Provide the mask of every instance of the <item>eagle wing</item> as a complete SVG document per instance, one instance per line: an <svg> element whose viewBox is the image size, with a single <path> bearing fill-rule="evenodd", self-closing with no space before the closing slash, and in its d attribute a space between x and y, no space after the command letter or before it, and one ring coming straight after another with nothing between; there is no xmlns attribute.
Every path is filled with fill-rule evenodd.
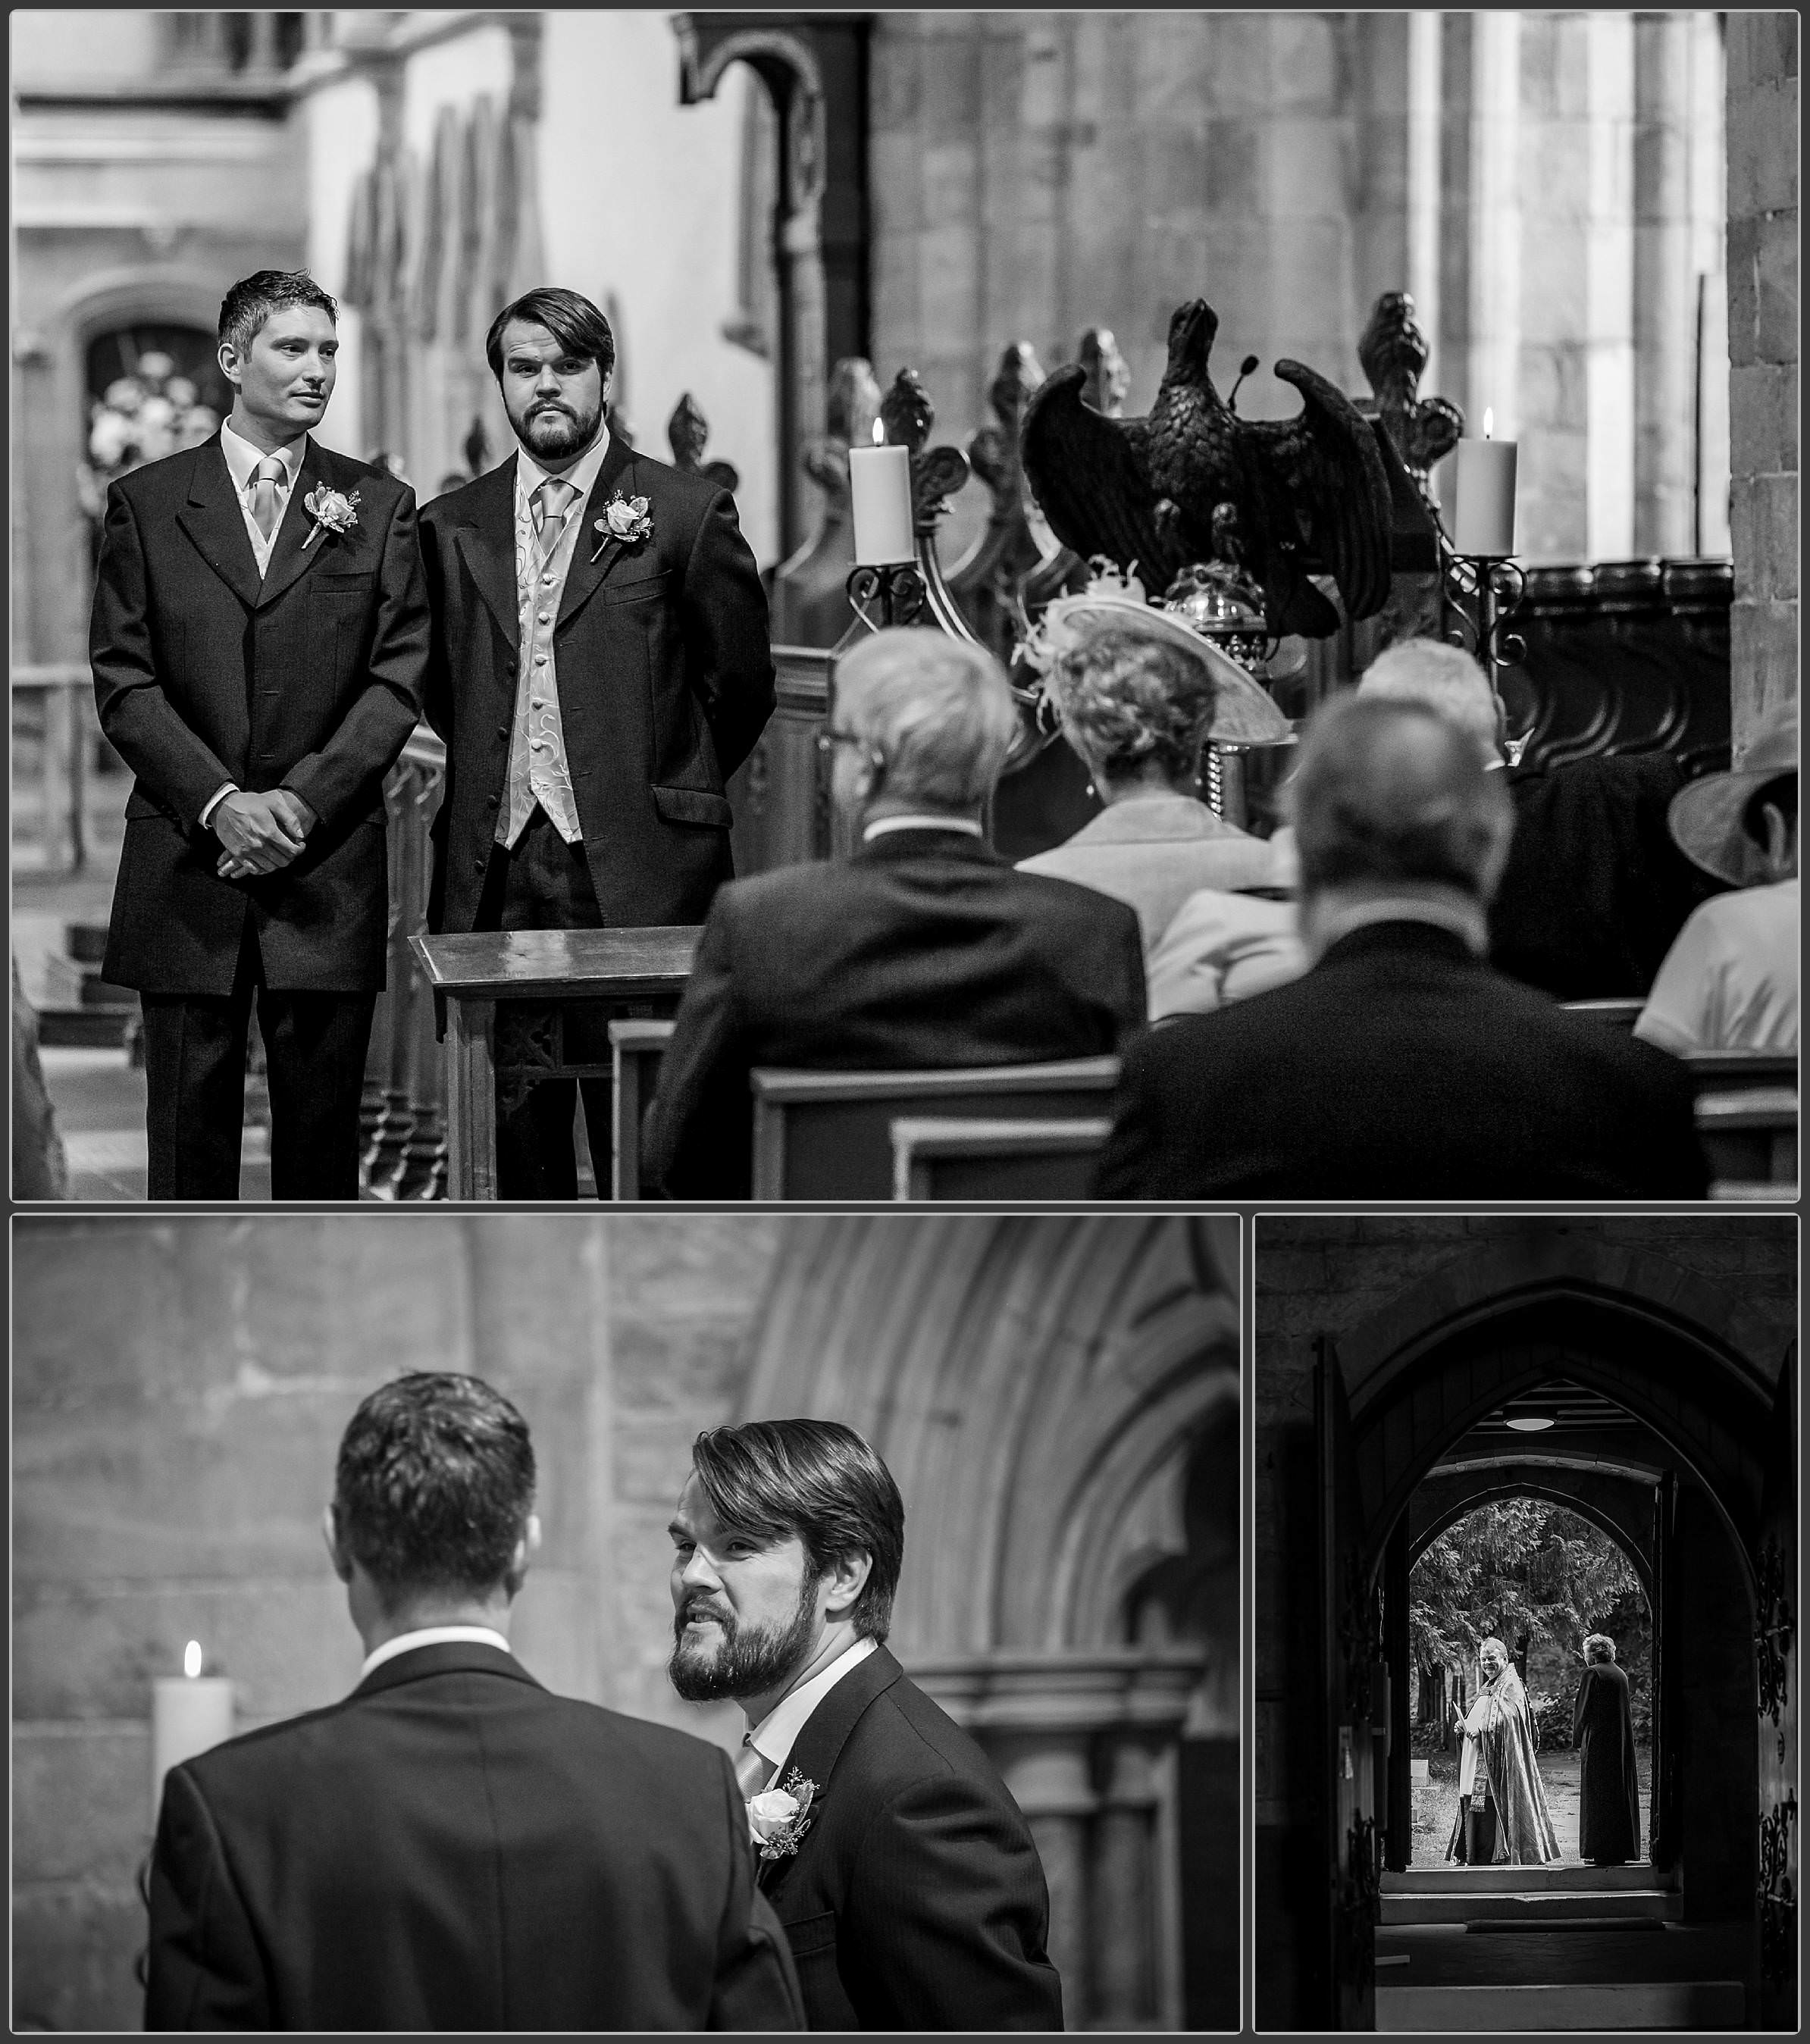
<svg viewBox="0 0 1810 2044"><path fill-rule="evenodd" d="M1108 419L1082 403L1080 395L1087 373L1077 364L1052 373L1032 398L1026 409L1020 441L1021 467L1031 492L1055 536L1084 560L1103 555L1128 573L1134 561L1147 590L1164 590L1182 565L1179 551L1158 525L1149 470L1147 421Z"/></svg>
<svg viewBox="0 0 1810 2044"><path fill-rule="evenodd" d="M1332 575L1351 620L1366 618L1382 609L1389 592L1392 518L1389 478L1372 428L1341 390L1304 364L1285 359L1274 363L1275 375L1301 391L1305 409L1293 421L1238 422L1275 524L1286 521L1300 531L1309 564Z"/></svg>

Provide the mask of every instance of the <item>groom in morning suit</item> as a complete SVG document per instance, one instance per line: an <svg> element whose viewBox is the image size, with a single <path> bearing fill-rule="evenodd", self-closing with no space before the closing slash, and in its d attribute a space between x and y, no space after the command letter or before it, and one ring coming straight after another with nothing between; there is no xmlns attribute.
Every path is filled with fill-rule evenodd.
<svg viewBox="0 0 1810 2044"><path fill-rule="evenodd" d="M774 705L765 596L730 496L713 482L635 452L605 422L616 343L605 315L578 294L550 286L530 291L497 315L486 349L520 449L513 459L425 508L421 532L435 627L425 713L448 747L445 794L436 821L429 924L436 932L701 924L718 885L732 875L726 782L752 749ZM575 1198L574 1082L544 1081L498 1128L498 1190L502 1198ZM586 1112L594 1148L609 1125L609 1082L585 1082ZM598 1004L571 1004L567 1025L598 1028Z"/></svg>
<svg viewBox="0 0 1810 2044"><path fill-rule="evenodd" d="M1023 1814L982 1749L913 1683L884 1646L903 1550L903 1504L890 1472L861 1436L837 1423L791 1419L720 1427L701 1435L672 1523L675 1646L668 1671L680 1695L693 1701L734 1697L748 1724L736 1769L758 1842L760 1885L786 1927L811 2028L836 2031L1061 2030L1061 1982L1045 1951L1049 1904L1042 1867Z"/></svg>
<svg viewBox="0 0 1810 2044"><path fill-rule="evenodd" d="M511 1607L539 1539L529 1432L517 1408L475 1377L421 1373L395 1378L363 1401L343 1439L325 1528L329 1553L367 1650L360 1684L344 1701L241 1736L172 1769L167 1777L152 1868L146 2029L568 2031L795 2030L803 2024L797 1983L777 1920L755 1887L744 1807L727 1756L690 1735L548 1692L513 1655Z"/></svg>
<svg viewBox="0 0 1810 2044"><path fill-rule="evenodd" d="M384 986L387 912L384 778L417 722L429 632L412 493L388 473L329 451L314 439L336 376L336 302L304 273L259 272L232 286L221 308L218 359L236 395L219 435L133 471L110 485L91 619L91 659L101 728L134 772L102 976L141 993L147 1093L148 1198L237 1199L248 1032L254 997L268 1064L274 1198L353 1200L358 1197L359 1106L376 992Z"/></svg>

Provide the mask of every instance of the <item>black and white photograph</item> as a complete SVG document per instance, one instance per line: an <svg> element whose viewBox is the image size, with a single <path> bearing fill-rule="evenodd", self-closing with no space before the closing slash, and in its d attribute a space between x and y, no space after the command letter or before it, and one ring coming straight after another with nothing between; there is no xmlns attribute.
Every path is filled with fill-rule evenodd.
<svg viewBox="0 0 1810 2044"><path fill-rule="evenodd" d="M33 1202L1123 1201L1777 1201L1797 1182L1797 15L1787 12L1784 11L13 12L13 1189Z"/></svg>
<svg viewBox="0 0 1810 2044"><path fill-rule="evenodd" d="M1260 1216L1255 1238L1255 2023L1258 2031L1796 2031L1797 2025L1798 1224L1795 1216L1490 1217Z"/></svg>
<svg viewBox="0 0 1810 2044"><path fill-rule="evenodd" d="M13 2024L17 2031L1235 2031L1240 2024L1240 1226L1183 1216L740 1214L21 1217L13 1223Z"/></svg>

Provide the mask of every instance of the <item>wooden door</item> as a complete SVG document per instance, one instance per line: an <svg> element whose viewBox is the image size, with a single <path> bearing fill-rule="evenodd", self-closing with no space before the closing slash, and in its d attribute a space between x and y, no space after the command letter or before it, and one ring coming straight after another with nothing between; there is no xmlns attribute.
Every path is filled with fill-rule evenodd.
<svg viewBox="0 0 1810 2044"><path fill-rule="evenodd" d="M1343 2030L1373 2030L1375 2026L1374 1971L1379 1850L1373 1709L1375 1665L1379 1657L1378 1604L1366 1562L1347 1400L1335 1343L1324 1335L1318 1339L1315 1380L1319 1474L1319 1606L1321 1628L1321 1693L1326 1702L1324 1762L1328 1769L1323 1848L1330 1902L1328 2027Z"/></svg>
<svg viewBox="0 0 1810 2044"><path fill-rule="evenodd" d="M1755 1602L1755 1639L1758 1671L1759 1872L1758 1900L1760 1968L1760 2028L1792 2031L1797 2025L1797 1956L1798 1813L1796 1799L1797 1570L1793 1450L1796 1438L1795 1344L1781 1370L1770 1439L1773 1447L1763 1492Z"/></svg>

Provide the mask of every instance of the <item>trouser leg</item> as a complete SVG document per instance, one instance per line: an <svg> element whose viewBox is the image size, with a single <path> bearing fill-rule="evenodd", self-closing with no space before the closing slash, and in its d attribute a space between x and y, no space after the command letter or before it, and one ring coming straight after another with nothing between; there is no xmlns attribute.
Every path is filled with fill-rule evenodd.
<svg viewBox="0 0 1810 2044"><path fill-rule="evenodd" d="M375 993L348 994L261 989L258 999L259 1024L265 1041L271 1113L271 1197L277 1201L356 1201L359 1194L360 1104L375 1001Z"/></svg>
<svg viewBox="0 0 1810 2044"><path fill-rule="evenodd" d="M147 1093L148 1200L236 1201L240 1196L240 1163L244 1121L246 1054L252 995L252 978L241 961L241 982L226 997L145 993L141 997Z"/></svg>

